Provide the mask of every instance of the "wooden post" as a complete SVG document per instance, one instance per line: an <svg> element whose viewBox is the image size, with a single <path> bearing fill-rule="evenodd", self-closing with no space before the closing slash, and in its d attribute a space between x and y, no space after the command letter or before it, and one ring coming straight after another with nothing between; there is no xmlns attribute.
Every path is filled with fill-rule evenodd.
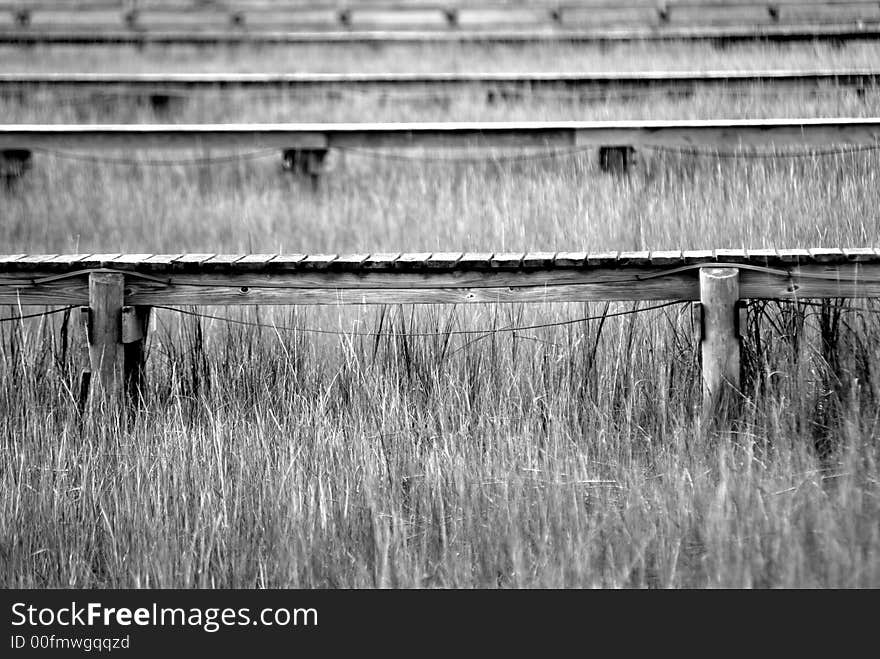
<svg viewBox="0 0 880 659"><path fill-rule="evenodd" d="M23 176L27 170L31 169L32 161L32 152L27 149L2 149L0 152L0 179L9 184Z"/></svg>
<svg viewBox="0 0 880 659"><path fill-rule="evenodd" d="M635 163L635 149L631 146L602 146L599 150L599 159L600 169L605 172L617 175L628 174L630 167Z"/></svg>
<svg viewBox="0 0 880 659"><path fill-rule="evenodd" d="M132 402L142 401L145 394L145 343L147 335L151 308L147 306L123 306L121 312L122 316L121 329L124 357L124 369L125 389Z"/></svg>
<svg viewBox="0 0 880 659"><path fill-rule="evenodd" d="M739 271L733 268L707 267L700 269L700 291L702 338L701 344L703 387L703 419L708 422L727 416L733 397L740 388L740 339L738 330L739 320Z"/></svg>
<svg viewBox="0 0 880 659"><path fill-rule="evenodd" d="M320 176L326 169L326 160L328 152L328 148L312 148L310 149L285 149L282 153L282 169L297 175L307 176L310 178L313 189L317 187L318 181Z"/></svg>
<svg viewBox="0 0 880 659"><path fill-rule="evenodd" d="M85 413L90 388L91 376L90 353L90 321L91 313L89 307L80 307L79 310L77 328L78 326L77 340L81 347L77 359L77 365L80 369L78 388L77 408L81 416Z"/></svg>
<svg viewBox="0 0 880 659"><path fill-rule="evenodd" d="M124 352L122 340L121 321L124 296L124 274L109 272L92 272L89 276L90 321L89 326L89 349L92 375L91 380L93 397L96 393L105 399L115 398L121 392L124 379Z"/></svg>

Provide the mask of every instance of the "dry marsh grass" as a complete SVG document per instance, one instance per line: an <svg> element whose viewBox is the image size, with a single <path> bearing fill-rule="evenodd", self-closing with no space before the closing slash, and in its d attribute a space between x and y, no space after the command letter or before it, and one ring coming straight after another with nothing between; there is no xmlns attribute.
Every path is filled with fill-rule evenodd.
<svg viewBox="0 0 880 659"><path fill-rule="evenodd" d="M147 403L127 418L80 417L76 405L76 343L61 331L62 317L0 325L0 584L6 587L872 587L880 585L879 323L875 311L835 312L837 302L822 306L752 303L745 350L747 400L740 421L727 433L706 428L698 418L699 374L690 315L678 307L564 326L460 336L450 331L534 325L630 309L632 304L220 309L208 312L277 326L339 330L340 336L247 327L157 310L150 332ZM40 155L26 181L0 195L0 252L186 252L648 249L724 247L878 245L878 152L817 158L738 160L647 153L634 175L619 180L601 175L591 152L564 159L464 164L390 160L350 152L316 192L279 171L272 159L210 169L83 163ZM67 120L66 110L29 107L16 116ZM775 113L764 96L744 98L742 112ZM392 110L393 119L421 116L417 108ZM833 112L781 99L786 108ZM712 113L712 98L700 99L699 112ZM715 114L735 111L719 96ZM687 109L672 100L657 113Z"/></svg>

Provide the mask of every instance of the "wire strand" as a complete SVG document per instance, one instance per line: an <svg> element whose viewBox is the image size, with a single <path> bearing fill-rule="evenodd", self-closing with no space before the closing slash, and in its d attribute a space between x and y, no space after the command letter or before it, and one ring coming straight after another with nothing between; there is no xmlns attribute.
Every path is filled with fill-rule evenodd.
<svg viewBox="0 0 880 659"><path fill-rule="evenodd" d="M823 157L876 151L880 149L880 144L860 145L853 147L844 147L806 151L791 152L779 151L768 152L739 150L733 151L702 149L679 147L670 147L659 145L646 145L643 147L653 151L678 155L684 155L696 157L710 157L736 159L765 159L788 158L804 158Z"/></svg>
<svg viewBox="0 0 880 659"><path fill-rule="evenodd" d="M373 337L390 336L425 337L431 337L457 335L466 335L489 334L497 332L511 332L524 331L563 326L621 316L626 316L682 304L682 301L672 301L646 307L623 311L548 323L520 326L473 330L451 330L439 332L412 332L394 333L328 330L324 329L274 325L202 313L168 306L154 305L153 308L168 310L184 315L211 320L216 320L234 324L284 331L333 335L340 336Z"/></svg>
<svg viewBox="0 0 880 659"><path fill-rule="evenodd" d="M57 309L41 312L37 312L29 314L24 314L8 317L0 318L0 323L16 321L33 318L48 316L72 310L77 306L72 305Z"/></svg>
<svg viewBox="0 0 880 659"><path fill-rule="evenodd" d="M278 153L279 149L265 149L256 151L232 154L223 156L208 156L192 158L168 159L146 159L126 158L107 156L97 156L37 147L30 150L63 159L100 164L127 165L134 166L138 165L162 167L173 166L189 166L210 165L257 160Z"/></svg>
<svg viewBox="0 0 880 659"><path fill-rule="evenodd" d="M359 147L334 147L341 151L388 161L435 163L473 164L496 163L525 162L574 157L590 151L593 147L580 147L569 149L552 150L539 153L512 155L463 157L455 156L406 155L366 149Z"/></svg>

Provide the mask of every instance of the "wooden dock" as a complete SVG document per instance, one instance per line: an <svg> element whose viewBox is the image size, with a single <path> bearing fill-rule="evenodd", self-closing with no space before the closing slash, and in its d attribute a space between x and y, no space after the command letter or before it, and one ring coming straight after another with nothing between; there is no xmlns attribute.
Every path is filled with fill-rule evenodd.
<svg viewBox="0 0 880 659"><path fill-rule="evenodd" d="M828 87L874 88L880 84L880 69L843 69L835 70L699 71L573 72L539 72L531 73L509 72L369 73L143 73L129 74L107 73L20 73L0 72L0 93L42 91L50 92L76 90L104 93L127 93L147 96L159 94L173 95L216 90L288 90L292 91L369 90L383 91L425 89L447 92L474 88L518 92L565 91L595 94L648 89L666 90L672 93L692 91L700 88L743 89L760 86L782 89Z"/></svg>
<svg viewBox="0 0 880 659"><path fill-rule="evenodd" d="M481 147L500 148L598 146L609 145L735 148L759 148L787 146L810 147L829 145L872 145L880 143L880 118L818 118L814 119L718 120L663 120L520 122L356 123L300 124L48 124L0 124L0 150L53 149L72 149L88 151L119 149L279 148L286 149L449 147Z"/></svg>
<svg viewBox="0 0 880 659"><path fill-rule="evenodd" d="M784 249L627 252L468 253L318 254L160 254L0 255L0 304L27 305L89 304L88 278L94 272L115 272L125 277L125 305L386 304L411 303L561 302L684 300L699 300L699 269L711 267L737 268L742 298L782 299L880 296L880 248L850 249Z"/></svg>
<svg viewBox="0 0 880 659"><path fill-rule="evenodd" d="M0 28L0 45L133 46L259 46L330 45L334 46L455 45L490 45L565 44L607 46L635 43L665 43L678 42L707 43L719 46L750 42L787 43L810 42L840 44L845 42L880 38L880 22L856 22L786 25L616 28L575 29L571 28L538 29L398 30L346 30L342 31L272 30L161 29L149 30L87 29L83 28L27 29Z"/></svg>
<svg viewBox="0 0 880 659"><path fill-rule="evenodd" d="M843 11L851 19L877 20L880 9L873 0L673 0L654 2L647 0L625 0L619 3L603 0L562 2L542 0L528 3L515 3L492 0L473 2L402 2L393 0L361 2L272 2L265 1L194 2L91 0L77 3L25 1L0 3L0 14L6 14L21 29L33 26L64 24L65 14L75 13L89 17L93 25L126 27L130 29L142 29L156 22L175 20L211 25L221 24L240 29L276 24L332 26L338 29L357 25L390 23L397 27L439 25L451 30L459 30L474 26L528 25L561 26L571 25L666 26L672 24L792 24L810 18L819 22L833 20Z"/></svg>
<svg viewBox="0 0 880 659"><path fill-rule="evenodd" d="M781 249L589 253L585 252L505 253L264 254L150 254L0 255L0 305L82 305L75 316L89 357L81 381L81 408L91 386L93 398L115 401L143 395L145 348L152 306L192 305L296 305L526 303L625 301L691 301L702 356L703 414L710 421L729 395L739 395L742 299L880 298L880 248L846 249Z"/></svg>

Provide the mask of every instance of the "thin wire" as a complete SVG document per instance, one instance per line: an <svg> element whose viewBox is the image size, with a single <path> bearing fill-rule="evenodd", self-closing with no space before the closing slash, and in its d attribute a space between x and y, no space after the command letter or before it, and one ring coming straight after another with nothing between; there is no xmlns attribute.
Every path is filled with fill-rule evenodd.
<svg viewBox="0 0 880 659"><path fill-rule="evenodd" d="M580 147L562 150L553 150L546 152L523 155L462 157L454 156L447 157L439 156L417 155L411 156L383 151L377 151L355 147L334 147L342 151L388 161L421 162L428 163L480 164L493 162L502 163L536 161L542 160L574 157L590 151L593 147Z"/></svg>
<svg viewBox="0 0 880 659"><path fill-rule="evenodd" d="M390 336L429 337L457 335L491 334L497 332L513 332L563 326L620 316L625 316L664 308L684 303L680 301L672 301L656 305L619 312L607 313L601 315L533 325L474 330L452 330L440 332L415 332L395 333L347 331L338 331L321 329L273 325L201 313L173 307L158 305L152 307L176 312L181 314L205 319L223 321L229 323L275 330L343 336L372 337Z"/></svg>
<svg viewBox="0 0 880 659"><path fill-rule="evenodd" d="M30 150L63 159L100 164L160 166L188 166L209 165L256 160L278 153L279 149L265 149L257 151L234 154L223 156L209 156L193 158L169 159L145 159L123 158L104 156L95 156L38 147Z"/></svg>
<svg viewBox="0 0 880 659"><path fill-rule="evenodd" d="M72 310L77 307L74 305L48 311L25 314L8 317L0 318L0 323L7 322L17 321L32 318L48 316Z"/></svg>
<svg viewBox="0 0 880 659"><path fill-rule="evenodd" d="M880 150L880 144L861 145L849 148L845 147L798 152L755 152L740 150L736 151L704 150L693 148L671 147L659 145L644 145L645 148L658 152L699 157L710 157L740 159L806 158L842 155Z"/></svg>
<svg viewBox="0 0 880 659"><path fill-rule="evenodd" d="M575 157L592 150L592 147L579 147L524 155L459 157L451 156L406 155L353 147L335 146L341 151L388 161L467 164L530 162ZM173 159L139 159L89 155L36 147L30 150L59 158L98 164L160 166L199 166L258 160L277 153L278 149L268 149L222 156ZM733 159L809 158L842 155L880 150L880 144L867 145L801 152L761 152L706 150L656 145L643 145L648 149L657 152L698 157L711 157Z"/></svg>
<svg viewBox="0 0 880 659"><path fill-rule="evenodd" d="M279 149L268 149L225 156L192 158L188 159L139 159L89 155L36 147L30 150L63 159L98 164L126 165L131 166L141 165L150 166L188 166L209 165L258 160L278 153ZM591 147L580 147L568 150L558 150L534 154L499 156L450 157L436 156L409 156L353 147L334 147L342 151L388 161L468 164L525 162L574 157L589 151Z"/></svg>
<svg viewBox="0 0 880 659"><path fill-rule="evenodd" d="M833 304L828 300L821 302L813 302L805 300L783 299L768 300L779 304L784 303L790 305L802 305L817 308L825 307L845 311L858 311L868 313L880 314L880 308L873 308L843 304Z"/></svg>

